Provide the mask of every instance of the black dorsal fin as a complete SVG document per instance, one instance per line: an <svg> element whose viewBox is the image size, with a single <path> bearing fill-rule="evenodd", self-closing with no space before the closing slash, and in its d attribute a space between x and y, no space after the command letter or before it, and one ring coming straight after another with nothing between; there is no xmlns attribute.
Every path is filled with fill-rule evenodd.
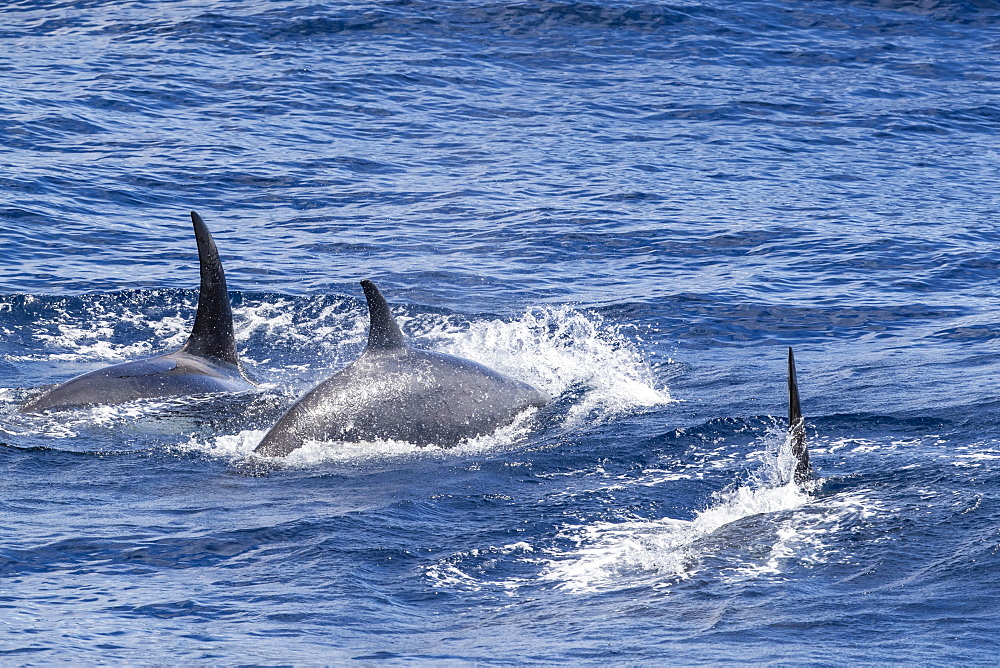
<svg viewBox="0 0 1000 668"><path fill-rule="evenodd" d="M792 348L788 348L788 393L789 415L789 437L793 454L797 461L795 472L795 482L802 482L809 478L811 472L805 434L804 419L801 412L794 359Z"/></svg>
<svg viewBox="0 0 1000 668"><path fill-rule="evenodd" d="M196 356L204 357L239 366L235 342L232 313L224 271L215 243L207 227L198 213L192 211L191 216L199 252L201 282L197 314L190 336L180 352Z"/></svg>
<svg viewBox="0 0 1000 668"><path fill-rule="evenodd" d="M375 284L369 280L362 280L361 284L364 290L370 314L370 325L368 345L368 350L387 350L405 348L406 342L384 298Z"/></svg>

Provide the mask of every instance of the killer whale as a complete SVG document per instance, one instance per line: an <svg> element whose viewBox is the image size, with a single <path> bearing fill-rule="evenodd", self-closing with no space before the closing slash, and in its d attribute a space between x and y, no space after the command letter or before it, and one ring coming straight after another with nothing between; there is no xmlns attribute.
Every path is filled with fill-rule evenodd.
<svg viewBox="0 0 1000 668"><path fill-rule="evenodd" d="M223 267L214 240L200 215L192 210L191 217L199 253L201 282L197 312L189 338L179 350L161 356L118 364L78 376L29 401L21 408L21 412L33 412L70 409L103 404L115 404L149 398L159 398L219 392L239 392L249 389L253 384L241 367L236 348L231 309Z"/></svg>
<svg viewBox="0 0 1000 668"><path fill-rule="evenodd" d="M368 344L363 354L346 368L319 384L295 403L266 434L255 450L257 454L270 457L284 456L298 448L307 440L354 442L376 440L397 440L419 445L453 446L468 438L487 434L510 423L525 409L544 406L549 398L536 388L469 360L445 354L414 349L407 344L383 296L374 283L365 279L361 283L366 297L370 322Z"/></svg>
<svg viewBox="0 0 1000 668"><path fill-rule="evenodd" d="M801 411L793 350L789 346L788 351L788 372L787 376L788 392L788 437L791 447L791 451L796 461L796 467L794 471L794 479L796 483L801 483L809 479L812 474L807 446L803 415Z"/></svg>

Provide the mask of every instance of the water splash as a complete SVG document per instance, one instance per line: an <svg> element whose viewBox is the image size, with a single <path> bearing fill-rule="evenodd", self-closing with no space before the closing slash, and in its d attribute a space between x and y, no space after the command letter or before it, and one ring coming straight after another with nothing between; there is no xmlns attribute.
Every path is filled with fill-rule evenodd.
<svg viewBox="0 0 1000 668"><path fill-rule="evenodd" d="M806 530L803 525L809 514L795 514L812 501L809 491L810 483L801 486L794 483L795 460L787 434L775 427L762 438L762 449L750 455L761 463L746 480L714 494L711 504L691 521L668 518L622 522L601 522L590 525L570 525L563 528L559 537L577 544L575 549L554 558L541 577L567 590L582 591L619 586L637 577L655 577L661 586L687 579L698 572L707 558L726 552L731 560L720 568L741 574L778 572L782 559L794 559L807 553L816 555L821 548L817 538L822 530ZM761 551L740 549L762 541L771 541L767 558L760 563L747 555ZM740 525L746 519L762 515L775 515L775 521L763 526L758 523L748 529ZM822 512L824 526L833 518ZM723 541L727 549L719 551L718 541Z"/></svg>
<svg viewBox="0 0 1000 668"><path fill-rule="evenodd" d="M571 392L576 395L565 418L569 427L585 422L603 421L632 410L671 403L671 398L666 388L658 387L650 366L637 345L623 333L622 326L608 323L598 314L577 311L567 306L555 307L532 307L514 321L491 320L464 323L449 319L439 319L435 322L421 323L424 337L433 342L438 350L476 361L533 384L556 398Z"/></svg>
<svg viewBox="0 0 1000 668"><path fill-rule="evenodd" d="M46 348L60 351L51 353L45 358L64 362L95 361L114 363L150 356L162 350L178 349L186 341L192 319L179 313L150 321L140 308L136 310L108 308L108 304L97 302L94 308L86 313L86 317L68 312L60 312L54 320L34 322L30 335ZM151 330L147 339L126 342L115 341L115 330L123 325Z"/></svg>

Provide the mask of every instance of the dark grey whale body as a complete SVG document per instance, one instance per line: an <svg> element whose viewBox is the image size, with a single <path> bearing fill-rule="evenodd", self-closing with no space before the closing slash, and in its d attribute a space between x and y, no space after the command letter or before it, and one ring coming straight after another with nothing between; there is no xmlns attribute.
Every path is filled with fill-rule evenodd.
<svg viewBox="0 0 1000 668"><path fill-rule="evenodd" d="M197 213L190 212L199 251L201 282L198 308L191 334L183 347L172 353L152 358L118 364L79 376L28 402L21 410L27 412L70 409L103 404L115 404L149 398L160 398L209 393L245 391L253 385L242 371L236 350L231 309L224 272L215 244L206 225Z"/></svg>
<svg viewBox="0 0 1000 668"><path fill-rule="evenodd" d="M487 434L510 423L525 409L544 406L548 398L534 387L468 360L444 354L413 349L407 345L381 293L371 281L362 281L369 309L370 325L368 345L364 353L348 367L320 384L294 404L266 435L256 449L256 453L267 456L284 456L301 446L307 440L356 442L380 439L405 441L417 445L453 446L465 439Z"/></svg>

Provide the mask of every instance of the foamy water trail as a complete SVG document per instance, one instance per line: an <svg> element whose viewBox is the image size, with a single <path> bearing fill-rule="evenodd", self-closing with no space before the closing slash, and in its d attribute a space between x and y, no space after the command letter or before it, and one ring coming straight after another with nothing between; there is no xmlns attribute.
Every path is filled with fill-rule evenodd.
<svg viewBox="0 0 1000 668"><path fill-rule="evenodd" d="M698 571L704 559L718 551L713 539L717 533L726 530L725 540L734 548L725 552L732 559L720 569L736 576L779 572L782 560L815 561L823 551L822 536L840 523L844 514L852 515L859 511L855 501L830 504L814 513L799 513L813 500L808 491L811 484L799 485L793 482L795 460L791 453L791 445L783 431L772 430L762 441L765 448L750 455L761 463L746 480L714 494L711 504L689 521L669 518L564 526L559 537L576 542L576 548L553 559L541 577L567 590L583 591L627 585L634 577L659 576L663 585L689 578ZM755 515L774 515L774 523L748 531L738 528L739 522ZM762 540L771 542L765 559L753 558L749 554L759 554ZM740 550L752 544L758 546L753 550Z"/></svg>

